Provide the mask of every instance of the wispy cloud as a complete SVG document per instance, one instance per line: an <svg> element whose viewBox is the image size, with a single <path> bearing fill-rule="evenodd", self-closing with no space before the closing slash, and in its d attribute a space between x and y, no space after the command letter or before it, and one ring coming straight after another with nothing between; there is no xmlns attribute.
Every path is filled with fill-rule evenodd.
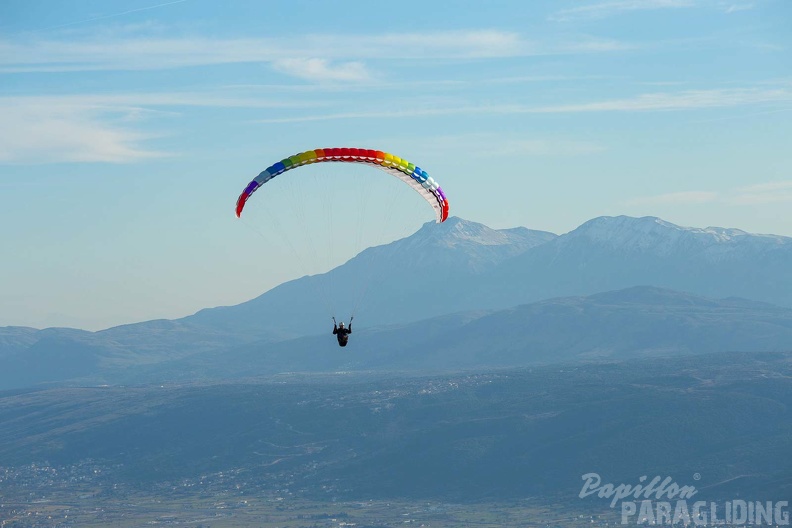
<svg viewBox="0 0 792 528"><path fill-rule="evenodd" d="M55 29L102 20L124 16L130 14L156 9L185 2L188 0L174 0L168 2L124 11L120 12L97 16L78 20L45 28L47 30Z"/></svg>
<svg viewBox="0 0 792 528"><path fill-rule="evenodd" d="M627 98L571 104L532 106L520 104L459 104L451 106L428 105L386 110L361 110L323 114L314 113L305 115L278 117L261 121L271 123L321 121L347 119L369 119L422 117L446 115L488 115L617 112L641 112L694 110L792 102L792 91L785 86L773 89L760 88L722 89L643 94Z"/></svg>
<svg viewBox="0 0 792 528"><path fill-rule="evenodd" d="M463 100L407 99L387 106L365 107L352 96L341 103L345 108L327 113L326 108L338 108L339 101L274 98L244 89L223 89L211 91L64 95L60 96L0 96L0 161L6 163L73 161L131 162L167 154L146 147L147 136L139 131L141 121L176 113L182 107L251 108L270 109L271 117L257 122L279 123L363 119L392 119L457 115L497 115L610 112L647 112L715 108L792 102L792 91L783 81L778 88L771 87L711 90L642 94L631 98L560 105L531 106L517 103L479 104ZM598 151L599 146L581 143L528 140L503 144L498 148L537 155L584 154ZM333 65L299 65L318 75L327 74L335 81L335 75L327 72ZM341 69L346 76L359 74L354 68ZM687 200L705 199L706 195L689 195ZM684 196L667 196L665 200L684 199ZM752 195L744 199L756 200L762 198ZM355 100L355 107L349 106Z"/></svg>
<svg viewBox="0 0 792 528"><path fill-rule="evenodd" d="M724 9L724 13L729 14L741 11L751 10L755 7L753 3L744 3L740 4L731 4L727 5Z"/></svg>
<svg viewBox="0 0 792 528"><path fill-rule="evenodd" d="M487 105L483 106L469 105L460 105L447 107L425 106L386 110L366 110L319 114L314 113L297 116L290 116L257 120L261 123L288 123L322 121L356 119L377 119L400 118L427 117L431 116L488 114L493 115L498 115L523 112L524 108L518 105Z"/></svg>
<svg viewBox="0 0 792 528"><path fill-rule="evenodd" d="M668 205L691 204L700 204L718 201L720 196L718 192L706 191L684 191L682 192L667 193L659 195L635 198L628 201L628 205Z"/></svg>
<svg viewBox="0 0 792 528"><path fill-rule="evenodd" d="M427 34L400 33L360 35L303 35L298 38L234 38L230 39L149 37L101 38L71 36L67 39L47 39L31 38L14 41L0 41L0 73L117 70L149 70L240 63L271 63L285 72L310 77L326 79L331 75L331 61L341 61L342 76L357 81L365 71L359 61L371 59L450 60L589 53L601 53L630 49L630 45L612 39L582 38L567 41L537 42L528 40L518 33L492 30L472 30L468 31L443 31Z"/></svg>
<svg viewBox="0 0 792 528"><path fill-rule="evenodd" d="M174 115L176 109L184 107L245 108L311 108L323 103L289 102L240 94L232 90L220 90L215 92L199 92L91 94L53 96L9 96L0 98L0 163L108 162L113 163L130 163L147 159L172 155L160 150L151 149L145 145L155 136L139 131L143 122L153 118Z"/></svg>
<svg viewBox="0 0 792 528"><path fill-rule="evenodd" d="M385 79L380 76L375 76L369 72L370 78L352 84L332 83L304 84L289 83L277 84L238 84L222 86L226 89L246 91L251 93L296 92L336 92L340 93L381 91L399 91L413 93L417 90L424 92L432 90L439 90L446 94L453 90L467 90L472 87L547 83L564 82L569 83L585 81L596 81L612 79L606 76L585 75L575 76L551 75L515 76L453 79L449 78L435 79L408 79L394 78Z"/></svg>
<svg viewBox="0 0 792 528"><path fill-rule="evenodd" d="M681 86L689 83L686 81L639 81L636 83L640 85L651 86Z"/></svg>
<svg viewBox="0 0 792 528"><path fill-rule="evenodd" d="M792 203L792 180L790 181L779 181L753 185L737 189L726 199L731 203L742 205L747 205L777 203Z"/></svg>
<svg viewBox="0 0 792 528"><path fill-rule="evenodd" d="M144 145L149 136L122 126L116 120L130 119L135 116L109 116L103 111L72 106L44 107L30 105L10 106L0 103L3 119L0 129L0 163L104 162L125 163L169 155L164 152L147 149Z"/></svg>
<svg viewBox="0 0 792 528"><path fill-rule="evenodd" d="M600 2L562 10L553 13L548 18L555 21L567 21L579 19L600 19L628 12L636 11L687 8L696 7L694 0L616 0L612 1Z"/></svg>
<svg viewBox="0 0 792 528"><path fill-rule="evenodd" d="M605 151L606 147L602 144L597 142L577 140L564 137L516 137L504 138L501 134L487 133L470 133L410 138L418 144L431 144L433 150L441 152L446 151L450 153L465 152L469 155L476 158L490 158L528 156L575 156L593 154Z"/></svg>
<svg viewBox="0 0 792 528"><path fill-rule="evenodd" d="M0 108L26 107L50 108L57 109L67 107L73 109L114 111L127 113L164 107L267 108L307 108L323 106L322 102L292 101L241 93L233 89L218 89L220 90L202 91L148 92L136 93L89 93L70 95L0 96Z"/></svg>
<svg viewBox="0 0 792 528"><path fill-rule="evenodd" d="M653 196L639 197L627 201L627 205L639 206L650 205L698 205L708 203L716 203L728 205L758 205L774 203L792 203L792 180L765 183L742 187L724 191L690 191L670 193Z"/></svg>
<svg viewBox="0 0 792 528"><path fill-rule="evenodd" d="M371 76L363 62L347 62L334 64L326 60L314 58L315 59L284 59L275 61L272 65L275 69L296 77L316 82L364 82L370 80Z"/></svg>
<svg viewBox="0 0 792 528"><path fill-rule="evenodd" d="M538 112L566 113L571 112L632 111L655 111L727 107L778 102L786 102L792 100L792 91L785 87L776 89L759 89L755 88L731 89L695 90L667 93L657 93L643 94L635 97L588 103L551 106L534 109Z"/></svg>
<svg viewBox="0 0 792 528"><path fill-rule="evenodd" d="M705 8L727 14L754 9L755 5L753 2L742 2L736 3L731 1L715 0L612 0L597 2L557 11L551 14L548 19L552 21L565 22L579 20L597 20L632 12L674 9Z"/></svg>
<svg viewBox="0 0 792 528"><path fill-rule="evenodd" d="M602 144L586 141L582 141L555 139L540 139L506 140L495 138L489 148L483 154L489 156L572 156L594 154L606 150Z"/></svg>
<svg viewBox="0 0 792 528"><path fill-rule="evenodd" d="M746 193L750 194L755 193L760 193L780 191L792 191L792 181L778 181L752 185L738 188L739 193Z"/></svg>
<svg viewBox="0 0 792 528"><path fill-rule="evenodd" d="M754 118L754 117L784 113L792 111L792 107L785 108L776 108L769 110L757 112L753 112L746 114L731 115L699 120L690 121L693 123L707 123L725 121L729 121Z"/></svg>

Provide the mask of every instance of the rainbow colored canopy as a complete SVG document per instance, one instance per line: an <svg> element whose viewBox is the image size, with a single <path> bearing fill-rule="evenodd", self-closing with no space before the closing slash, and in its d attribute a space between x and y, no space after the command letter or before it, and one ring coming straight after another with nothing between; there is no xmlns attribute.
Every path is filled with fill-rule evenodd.
<svg viewBox="0 0 792 528"><path fill-rule="evenodd" d="M327 148L306 151L286 158L270 166L249 183L237 200L236 209L236 216L240 217L245 204L251 195L260 187L276 176L301 166L315 163L328 162L361 163L370 164L404 181L420 194L435 210L437 223L441 223L447 219L449 212L449 206L448 201L442 189L425 171L406 160L385 152L367 149L353 148Z"/></svg>

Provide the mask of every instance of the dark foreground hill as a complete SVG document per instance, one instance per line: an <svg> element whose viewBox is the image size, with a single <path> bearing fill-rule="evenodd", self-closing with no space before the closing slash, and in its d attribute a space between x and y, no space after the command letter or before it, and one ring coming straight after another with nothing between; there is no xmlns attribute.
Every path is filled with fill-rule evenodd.
<svg viewBox="0 0 792 528"><path fill-rule="evenodd" d="M1 394L0 404L0 465L9 470L27 464L57 468L47 478L78 474L81 466L102 472L108 487L115 483L180 494L185 482L219 482L230 489L270 489L321 499L420 498L473 501L536 497L575 497L580 490L582 474L597 472L605 482L631 484L643 475L671 476L681 485L696 485L701 498L792 499L792 357L788 354L718 355L671 359L649 359L616 363L558 365L539 368L404 379L367 379L345 375L308 377L280 376L268 380L209 385L51 389Z"/></svg>

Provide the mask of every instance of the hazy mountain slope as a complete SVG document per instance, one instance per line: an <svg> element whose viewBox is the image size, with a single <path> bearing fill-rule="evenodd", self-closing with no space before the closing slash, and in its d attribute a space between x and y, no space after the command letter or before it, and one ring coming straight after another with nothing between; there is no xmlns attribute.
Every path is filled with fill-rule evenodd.
<svg viewBox="0 0 792 528"><path fill-rule="evenodd" d="M453 217L442 224L428 223L411 236L385 245L367 249L343 265L323 275L306 277L283 284L252 300L235 306L207 309L183 320L192 324L223 329L231 328L242 333L279 338L313 334L318 326L325 326L329 318L326 307L317 297L328 288L321 283L354 285L362 281L372 282L362 301L359 289L351 286L331 301L335 306L351 310L358 304L365 308L360 316L370 326L407 322L454 312L454 300L460 298L460 293L476 282L479 275L501 262L555 238L554 234L520 228L495 231L481 224ZM348 317L345 310L339 317Z"/></svg>
<svg viewBox="0 0 792 528"><path fill-rule="evenodd" d="M736 298L716 300L652 287L635 287L591 296L554 299L499 311L476 320L446 336L433 350L438 359L459 356L460 352L467 352L473 363L495 365L512 365L528 363L611 357L636 357L646 355L669 355L735 351L767 351L792 350L792 309Z"/></svg>
<svg viewBox="0 0 792 528"><path fill-rule="evenodd" d="M93 333L76 329L55 328L40 330L17 327L0 328L0 388L22 387L47 382L55 382L78 377L93 375L99 370L103 358L109 357L118 352L114 345L96 337Z"/></svg>
<svg viewBox="0 0 792 528"><path fill-rule="evenodd" d="M37 329L26 327L0 327L0 359L25 350L38 340L37 334L41 331Z"/></svg>
<svg viewBox="0 0 792 528"><path fill-rule="evenodd" d="M792 351L792 309L740 299L715 300L651 287L636 287L592 296L554 299L493 312L465 312L409 324L375 328L355 327L348 347L339 348L329 330L324 334L275 343L261 342L200 354L142 369L125 369L115 381L132 382L234 378L290 372L374 371L380 372L435 371L493 367L512 367L575 360L684 355L736 351Z"/></svg>
<svg viewBox="0 0 792 528"><path fill-rule="evenodd" d="M71 338L60 335L63 331L41 331L53 335L41 339L24 351L0 359L0 382L7 388L74 379L82 383L131 384L224 379L292 372L372 371L381 372L417 372L531 365L563 361L650 356L671 356L734 351L792 351L792 309L736 298L716 300L652 287L637 287L587 296L553 299L496 311L469 311L406 324L377 327L355 324L349 347L338 347L327 323L322 334L275 342L265 340L233 346L209 346L192 354L176 353L168 358L143 354L131 356L128 349L87 332L71 331Z"/></svg>
<svg viewBox="0 0 792 528"><path fill-rule="evenodd" d="M75 378L96 380L103 380L102 372L115 371L122 372L129 367L157 363L208 350L218 350L249 341L238 337L228 332L203 328L177 321L165 321L161 320L117 327L99 332L93 332L64 328L52 328L40 330L21 327L10 327L0 328L0 388L24 387L41 383L53 383Z"/></svg>
<svg viewBox="0 0 792 528"><path fill-rule="evenodd" d="M424 355L434 356L431 351L424 351L427 344L443 338L488 312L464 312L435 318L425 322L370 328L353 324L352 345L342 348L337 345L336 338L331 333L332 325L326 327L327 331L323 334L303 337L274 343L265 341L251 343L222 350L210 351L155 365L106 372L103 380L115 383L141 383L168 380L190 381L194 380L221 379L266 375L289 372L377 371L412 371L425 367ZM444 365L434 365L435 370L453 370L467 365L452 358Z"/></svg>

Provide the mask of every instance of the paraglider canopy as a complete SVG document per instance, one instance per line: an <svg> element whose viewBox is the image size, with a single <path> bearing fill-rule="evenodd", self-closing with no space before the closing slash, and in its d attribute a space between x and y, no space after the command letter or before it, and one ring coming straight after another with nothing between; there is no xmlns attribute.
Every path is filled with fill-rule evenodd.
<svg viewBox="0 0 792 528"><path fill-rule="evenodd" d="M403 159L383 151L355 148L326 148L306 151L286 158L272 165L262 172L247 185L237 200L236 209L236 216L240 217L248 199L257 189L273 178L285 172L305 165L326 162L358 163L369 164L386 172L402 180L424 197L435 211L437 224L443 222L448 218L449 210L449 204L444 192L437 183L423 169Z"/></svg>

